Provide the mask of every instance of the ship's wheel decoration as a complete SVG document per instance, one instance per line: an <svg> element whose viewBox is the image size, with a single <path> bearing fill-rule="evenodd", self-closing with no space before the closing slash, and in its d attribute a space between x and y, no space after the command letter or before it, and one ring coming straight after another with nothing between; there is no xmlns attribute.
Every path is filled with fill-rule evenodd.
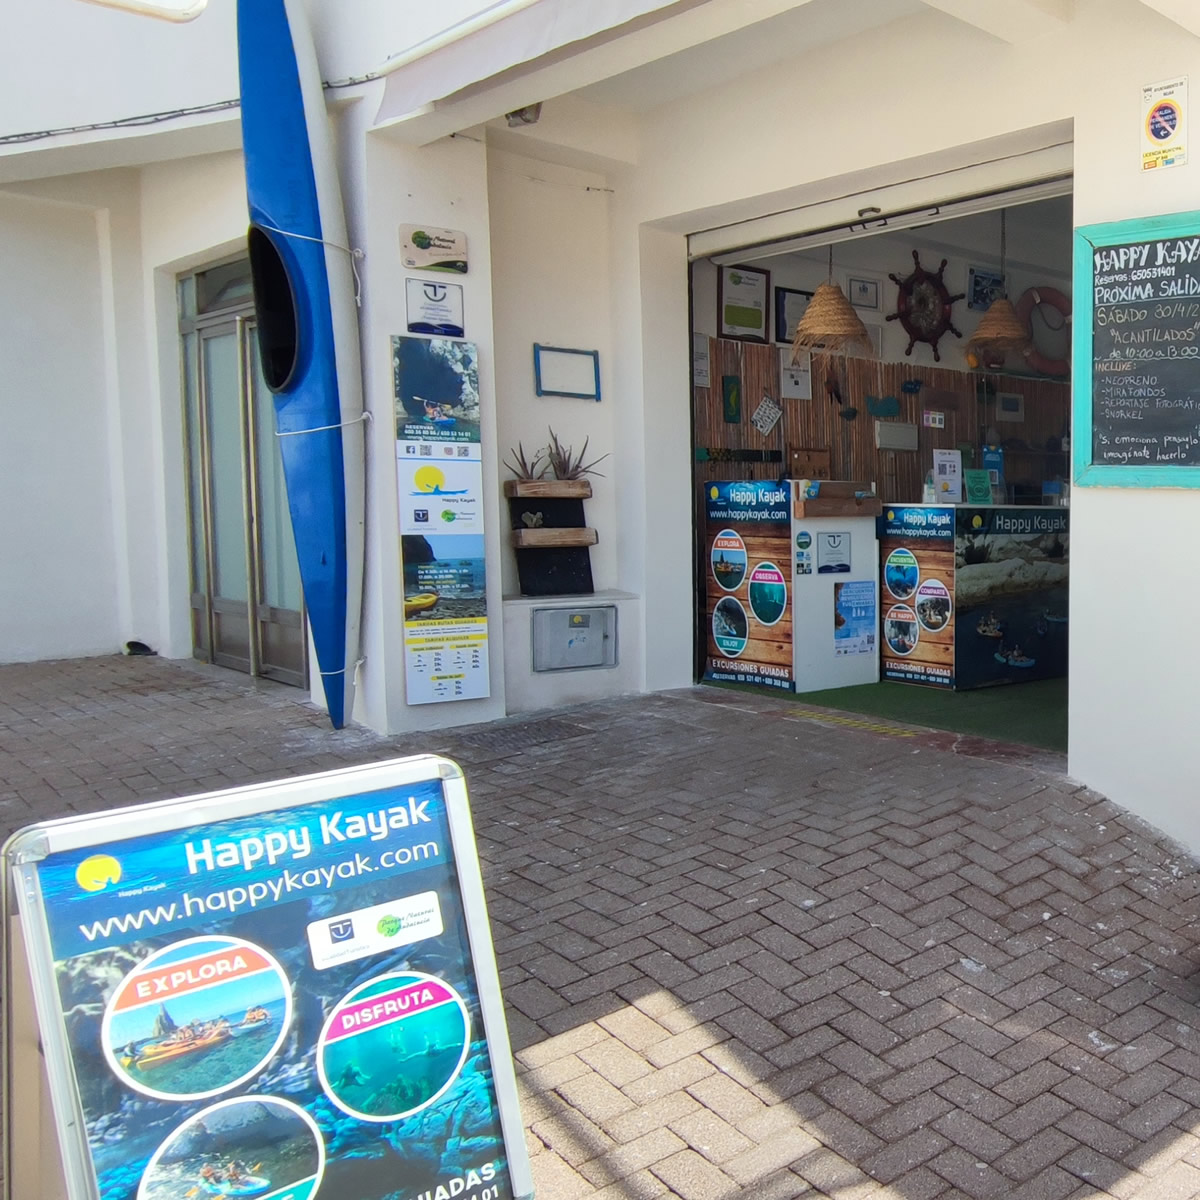
<svg viewBox="0 0 1200 1200"><path fill-rule="evenodd" d="M888 315L887 320L899 320L910 339L905 354L910 356L916 342L923 341L931 346L935 360L941 362L937 344L943 335L949 332L961 338L963 334L952 324L951 311L953 303L964 298L966 294L950 295L943 281L943 273L948 261L943 259L936 273L929 272L920 266L919 251L913 250L912 255L915 265L913 273L902 279L893 273L888 277L899 286L897 313Z"/></svg>

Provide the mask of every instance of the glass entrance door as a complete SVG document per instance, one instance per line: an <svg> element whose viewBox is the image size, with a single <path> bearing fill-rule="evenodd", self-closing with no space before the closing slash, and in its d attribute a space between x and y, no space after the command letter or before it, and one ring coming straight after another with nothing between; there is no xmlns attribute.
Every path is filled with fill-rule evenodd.
<svg viewBox="0 0 1200 1200"><path fill-rule="evenodd" d="M231 265L182 280L180 290L184 363L190 524L191 599L194 656L207 662L301 686L306 684L306 654L300 581L273 418L272 399L263 379L248 297ZM221 273L219 288L205 277ZM206 291L212 295L204 312Z"/></svg>

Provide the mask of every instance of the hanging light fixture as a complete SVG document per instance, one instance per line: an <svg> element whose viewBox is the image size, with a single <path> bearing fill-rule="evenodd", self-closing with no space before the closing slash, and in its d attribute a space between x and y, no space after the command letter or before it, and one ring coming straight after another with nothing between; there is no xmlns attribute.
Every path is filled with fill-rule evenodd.
<svg viewBox="0 0 1200 1200"><path fill-rule="evenodd" d="M1011 350L1025 350L1030 344L1030 336L1007 297L1007 283L1005 270L1006 252L1006 210L1001 209L1000 276L1001 294L991 304L981 319L976 329L967 342L967 351L990 363L1002 362L1004 355Z"/></svg>
<svg viewBox="0 0 1200 1200"><path fill-rule="evenodd" d="M871 344L867 329L841 288L832 280L833 249L829 247L828 281L819 285L797 325L793 341L793 363L801 352L815 348L832 351L842 348L855 341L860 342L870 350Z"/></svg>

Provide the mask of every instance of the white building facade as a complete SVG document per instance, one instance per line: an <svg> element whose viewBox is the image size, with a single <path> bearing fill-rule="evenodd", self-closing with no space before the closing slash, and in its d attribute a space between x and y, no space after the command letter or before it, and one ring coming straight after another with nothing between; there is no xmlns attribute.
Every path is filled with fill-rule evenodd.
<svg viewBox="0 0 1200 1200"><path fill-rule="evenodd" d="M689 261L763 240L852 222L860 209L925 205L1072 176L1075 226L1195 209L1200 163L1143 172L1139 107L1144 84L1200 73L1200 14L1184 0L648 0L391 3L387 0L310 0L314 37L336 140L350 240L362 257L361 349L367 409L367 546L358 720L387 733L480 721L625 692L685 686L695 678L690 328ZM205 345L245 322L236 285L210 312L180 313L189 280L240 259L247 221L238 121L234 0L212 0L196 22L174 26L68 0L41 0L10 15L12 65L0 80L0 358L5 417L0 476L7 569L0 578L0 661L113 653L132 640L179 659L196 651L196 604L189 550L188 336ZM1199 850L1200 826L1191 809L1189 681L1200 671L1200 649L1187 634L1200 566L1188 547L1200 514L1200 495L1187 489L1076 488L1073 497L1070 773ZM471 264L462 278L465 334L479 349L490 661L489 698L417 706L407 700L390 340L407 325L398 228L414 222L465 231ZM621 644L617 668L536 675L529 668L529 601L519 598L501 486L510 449L543 445L548 430L606 460L587 506L597 601L617 606ZM535 395L533 344L598 351L602 402ZM505 116L541 104L534 124ZM211 342L213 379L227 348Z"/></svg>

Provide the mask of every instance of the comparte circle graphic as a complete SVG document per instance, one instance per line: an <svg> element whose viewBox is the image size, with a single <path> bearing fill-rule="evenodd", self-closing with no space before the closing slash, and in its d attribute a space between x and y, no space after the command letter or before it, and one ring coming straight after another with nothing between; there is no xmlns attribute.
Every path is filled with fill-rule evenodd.
<svg viewBox="0 0 1200 1200"><path fill-rule="evenodd" d="M916 557L910 550L902 547L889 552L884 564L884 583L889 593L897 600L906 600L913 594L917 587L919 576L919 569Z"/></svg>
<svg viewBox="0 0 1200 1200"><path fill-rule="evenodd" d="M907 605L893 605L884 616L884 633L885 639L893 654L904 657L911 654L916 648L919 641L919 625L915 612Z"/></svg>
<svg viewBox="0 0 1200 1200"><path fill-rule="evenodd" d="M249 1096L223 1100L196 1113L173 1130L155 1151L144 1170L136 1200L176 1200L180 1196L236 1198L285 1193L297 1200L306 1200L315 1195L322 1181L326 1164L326 1149L320 1130L311 1116L294 1102L272 1096Z"/></svg>
<svg viewBox="0 0 1200 1200"><path fill-rule="evenodd" d="M748 639L748 619L745 609L739 600L732 596L725 596L714 606L711 625L714 643L721 654L728 658L736 658L744 652Z"/></svg>
<svg viewBox="0 0 1200 1200"><path fill-rule="evenodd" d="M316 1063L321 1085L329 1099L341 1110L361 1120L380 1123L405 1117L428 1107L457 1080L469 1052L471 1038L469 1010L457 990L443 980L414 970L383 975L354 988L330 1011L317 1044Z"/></svg>
<svg viewBox="0 0 1200 1200"><path fill-rule="evenodd" d="M922 629L932 633L938 632L945 628L949 621L952 609L949 591L945 584L936 579L926 579L918 586L914 603L917 617Z"/></svg>
<svg viewBox="0 0 1200 1200"><path fill-rule="evenodd" d="M100 1030L103 1050L110 1067L121 1081L147 1096L174 1101L202 1099L228 1091L258 1073L279 1049L292 1019L291 983L278 961L264 949L244 939L215 935L184 939L155 951L125 976L109 1000Z"/></svg>
<svg viewBox="0 0 1200 1200"><path fill-rule="evenodd" d="M754 567L750 574L748 597L750 608L756 620L765 626L775 625L787 610L787 595L786 578L782 570L775 563L763 562Z"/></svg>
<svg viewBox="0 0 1200 1200"><path fill-rule="evenodd" d="M725 529L718 533L714 539L710 554L710 564L715 582L724 590L730 592L735 591L741 584L745 577L747 564L747 553L745 544L741 536L731 529Z"/></svg>

